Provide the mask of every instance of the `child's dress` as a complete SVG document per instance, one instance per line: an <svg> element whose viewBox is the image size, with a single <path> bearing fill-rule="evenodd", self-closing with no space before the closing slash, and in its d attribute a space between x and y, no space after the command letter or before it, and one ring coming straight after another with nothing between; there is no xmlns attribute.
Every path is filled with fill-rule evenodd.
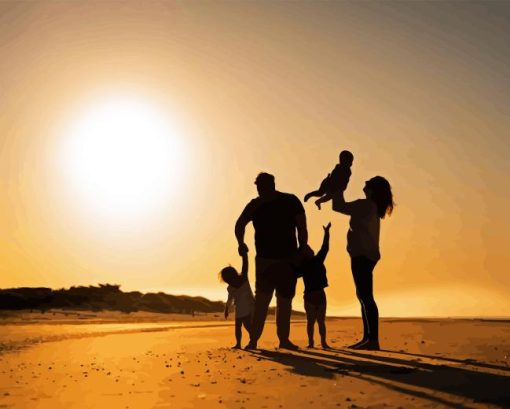
<svg viewBox="0 0 510 409"><path fill-rule="evenodd" d="M254 297L248 280L245 280L240 287L235 287L230 284L227 288L228 293L227 308L231 305L233 300L236 309L236 319L244 318L252 314L254 307Z"/></svg>

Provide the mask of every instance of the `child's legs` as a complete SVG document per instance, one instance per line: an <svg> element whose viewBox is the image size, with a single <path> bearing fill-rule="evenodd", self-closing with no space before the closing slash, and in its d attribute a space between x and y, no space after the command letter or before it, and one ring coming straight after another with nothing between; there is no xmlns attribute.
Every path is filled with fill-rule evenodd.
<svg viewBox="0 0 510 409"><path fill-rule="evenodd" d="M317 319L317 310L315 305L309 301L305 301L305 309L307 321L307 333L310 346L311 345L313 345L314 341L314 326L315 322Z"/></svg>
<svg viewBox="0 0 510 409"><path fill-rule="evenodd" d="M326 327L325 323L326 315L327 304L325 303L317 306L317 321L322 344L323 343L326 343Z"/></svg>
<svg viewBox="0 0 510 409"><path fill-rule="evenodd" d="M305 202L309 200L312 197L319 197L323 195L323 192L319 191L321 190L318 190L310 192L305 195L304 200Z"/></svg>
<svg viewBox="0 0 510 409"><path fill-rule="evenodd" d="M327 193L315 201L316 204L321 204L328 201L332 199L332 195L331 193Z"/></svg>
<svg viewBox="0 0 510 409"><path fill-rule="evenodd" d="M327 191L330 185L330 174L328 174L328 175L321 183L320 187L316 190L309 193L305 195L305 202L311 197L320 197L327 193Z"/></svg>
<svg viewBox="0 0 510 409"><path fill-rule="evenodd" d="M236 341L237 345L241 345L242 331L243 318L236 318L235 323L235 333Z"/></svg>

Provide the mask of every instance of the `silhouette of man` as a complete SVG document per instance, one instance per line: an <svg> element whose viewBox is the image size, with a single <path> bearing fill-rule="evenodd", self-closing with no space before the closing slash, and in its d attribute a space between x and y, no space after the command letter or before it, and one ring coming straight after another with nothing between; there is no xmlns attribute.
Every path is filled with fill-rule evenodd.
<svg viewBox="0 0 510 409"><path fill-rule="evenodd" d="M292 258L296 255L298 249L297 240L303 249L307 245L308 237L305 212L301 203L295 195L280 192L276 190L274 176L267 173L260 173L255 180L259 196L248 203L235 224L235 233L238 243L238 250L240 255L247 254L248 248L244 241L245 228L248 223L252 222L255 230L256 264L255 304L250 341L246 349L256 349L258 340L262 333L266 318L269 304L275 291L277 300L276 318L277 332L280 343L280 348L293 349L299 348L289 341L291 308L292 300L295 294L296 280L291 263Z"/></svg>

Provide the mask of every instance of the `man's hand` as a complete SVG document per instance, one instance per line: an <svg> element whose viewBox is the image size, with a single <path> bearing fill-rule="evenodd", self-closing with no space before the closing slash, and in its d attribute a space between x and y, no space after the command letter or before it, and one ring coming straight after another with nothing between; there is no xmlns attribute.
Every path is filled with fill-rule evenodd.
<svg viewBox="0 0 510 409"><path fill-rule="evenodd" d="M227 319L229 314L229 312L227 308L226 308L224 312L224 316L226 320Z"/></svg>
<svg viewBox="0 0 510 409"><path fill-rule="evenodd" d="M247 255L249 250L246 244L243 242L244 243L240 243L238 247L238 252L240 256L242 256Z"/></svg>
<svg viewBox="0 0 510 409"><path fill-rule="evenodd" d="M305 245L300 247L298 250L300 257L307 258L312 257L314 256L314 252L312 248L307 244Z"/></svg>
<svg viewBox="0 0 510 409"><path fill-rule="evenodd" d="M331 227L331 222L330 222L325 226L323 226L323 228L325 232L329 232L329 230Z"/></svg>

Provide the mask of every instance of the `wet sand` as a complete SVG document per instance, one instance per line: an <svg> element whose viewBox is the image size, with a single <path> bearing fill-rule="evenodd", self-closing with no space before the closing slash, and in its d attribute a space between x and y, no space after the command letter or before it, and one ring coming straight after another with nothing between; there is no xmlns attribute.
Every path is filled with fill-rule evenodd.
<svg viewBox="0 0 510 409"><path fill-rule="evenodd" d="M278 350L274 322L267 323L258 351L249 352L229 349L234 342L232 322L218 321L92 323L77 325L71 323L10 322L0 325L0 408L247 408L289 408L312 407L326 408L441 407L469 408L474 407L510 407L510 325L509 321L383 319L381 325L383 351L375 352L352 351L344 347L356 341L360 330L360 319L329 319L328 324L328 337L333 350L305 349L295 352ZM302 347L306 345L306 325L301 321L292 324L291 339Z"/></svg>

